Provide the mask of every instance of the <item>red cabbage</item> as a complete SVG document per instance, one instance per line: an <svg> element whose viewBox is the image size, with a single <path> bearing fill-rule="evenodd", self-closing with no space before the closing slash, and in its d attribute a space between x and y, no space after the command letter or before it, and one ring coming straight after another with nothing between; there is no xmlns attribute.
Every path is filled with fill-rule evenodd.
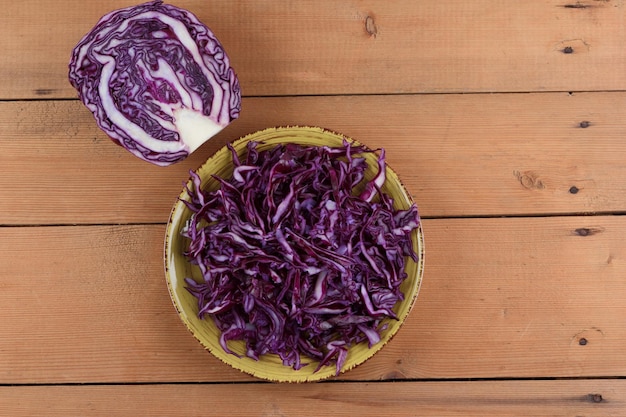
<svg viewBox="0 0 626 417"><path fill-rule="evenodd" d="M69 81L77 89L80 99L93 114L99 127L114 141L141 159L163 166L180 161L239 116L241 105L241 96L237 77L222 46L211 30L202 23L191 12L157 1L146 3L114 11L102 17L93 29L74 48L69 66Z"/></svg>
<svg viewBox="0 0 626 417"><path fill-rule="evenodd" d="M297 370L306 365L306 358L319 362L318 368L334 364L338 375L346 359L350 346L364 342L372 346L379 342L384 318L397 319L393 308L404 296L399 287L407 276L404 270L406 256L418 261L409 235L420 224L417 208L414 204L407 210L394 210L392 198L380 191L385 179L385 155L382 149L378 158L378 172L370 182L363 178L368 163L360 154L373 151L344 141L343 146L334 147L287 144L259 152L257 142L248 142L246 160L241 160L230 145L235 172L230 179L218 178L220 189L211 192L203 190L200 177L191 171L191 185L186 189L191 199L185 203L192 213L181 234L190 240L184 256L199 268L203 276L201 283L186 277L187 289L197 298L200 318L212 318L221 332L220 343L225 352L236 354L227 346L230 340L245 340L247 356L257 359L265 353L278 354L285 365Z"/></svg>

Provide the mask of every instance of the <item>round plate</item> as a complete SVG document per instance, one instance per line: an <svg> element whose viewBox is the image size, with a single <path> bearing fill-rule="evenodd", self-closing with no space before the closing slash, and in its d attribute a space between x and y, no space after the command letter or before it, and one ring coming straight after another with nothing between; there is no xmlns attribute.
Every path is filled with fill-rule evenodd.
<svg viewBox="0 0 626 417"><path fill-rule="evenodd" d="M311 364L298 370L285 366L277 355L265 354L257 361L245 355L245 343L241 341L231 341L228 346L242 358L224 352L219 343L219 331L211 319L199 319L196 298L186 290L184 279L189 276L201 282L202 276L198 268L190 264L182 253L187 248L187 239L181 236L180 232L191 215L191 211L181 201L190 199L184 188L171 212L166 232L165 247L165 273L170 296L181 319L195 338L216 357L234 368L262 379L279 382L300 382L321 380L335 375L336 369L334 365L324 367L315 373L317 362L302 358ZM393 308L400 320L387 320L388 327L381 333L381 341L369 349L366 342L351 347L342 370L344 372L366 361L382 348L398 331L413 306L420 288L423 272L424 246L421 224L412 234L413 247L419 258L418 262L407 259L405 270L408 276L400 288L406 297ZM244 154L248 141L257 141L259 151L286 143L321 146L341 146L344 139L359 145L356 141L339 134L321 128L311 127L280 127L266 129L243 137L232 144L240 156ZM227 147L223 147L207 160L197 171L204 189L215 190L220 186L212 175L228 178L232 175L231 153ZM408 209L413 201L394 171L387 166L385 183L381 190L394 198L395 209ZM377 155L372 153L363 155L367 160L369 168L366 173L366 179L373 178L377 169Z"/></svg>

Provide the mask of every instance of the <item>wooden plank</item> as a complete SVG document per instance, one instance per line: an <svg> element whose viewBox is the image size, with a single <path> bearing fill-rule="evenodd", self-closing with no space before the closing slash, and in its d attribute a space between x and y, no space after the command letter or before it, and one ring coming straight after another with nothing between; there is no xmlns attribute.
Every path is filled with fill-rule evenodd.
<svg viewBox="0 0 626 417"><path fill-rule="evenodd" d="M362 380L432 378L617 377L626 374L625 344L626 252L626 217L619 216L533 218L445 219L423 221L426 239L426 271L418 302L398 335L373 358L340 378L344 380ZM178 319L168 297L162 266L163 225L123 226L0 227L0 303L4 312L0 327L0 384L30 383L167 382L194 381L249 381L253 379L228 367L203 350Z"/></svg>
<svg viewBox="0 0 626 417"><path fill-rule="evenodd" d="M290 385L283 384L187 385L31 386L0 387L0 413L14 417L41 415L60 417L173 416L198 416L207 414L225 416L310 416L313 409L316 416L386 416L437 416L445 417L462 416L521 416L528 417L589 415L620 416L626 414L626 380L555 380L549 381L429 382L373 383L349 383L340 385L329 383Z"/></svg>
<svg viewBox="0 0 626 417"><path fill-rule="evenodd" d="M349 135L375 148L386 147L388 159L418 203L422 214L427 217L622 212L626 209L626 142L626 93L536 94L367 96L254 98L245 99L242 118L204 146L185 161L169 168L156 167L139 160L111 142L97 127L89 112L77 101L0 102L0 188L7 191L0 196L0 224L32 224L165 222L189 170L197 167L211 154L226 143L250 132L272 126L293 124L320 125Z"/></svg>
<svg viewBox="0 0 626 417"><path fill-rule="evenodd" d="M626 21L624 3L616 0L547 1L535 0L510 4L492 0L480 0L460 3L455 0L338 2L331 0L300 1L247 2L178 0L175 4L193 11L214 30L226 48L240 77L243 93L248 96L266 95L447 92L625 90L626 72L605 69L626 67L626 33L621 29ZM114 9L136 3L125 0L104 2L23 0L19 2L6 2L0 21L3 58L0 62L0 98L59 98L76 97L67 80L67 66L72 48L102 15Z"/></svg>

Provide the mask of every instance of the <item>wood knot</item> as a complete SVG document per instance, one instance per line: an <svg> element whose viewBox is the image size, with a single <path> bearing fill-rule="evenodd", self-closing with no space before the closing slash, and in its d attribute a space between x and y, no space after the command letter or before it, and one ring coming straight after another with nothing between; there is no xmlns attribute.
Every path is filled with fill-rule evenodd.
<svg viewBox="0 0 626 417"><path fill-rule="evenodd" d="M593 341L600 342L604 338L604 334L601 329L594 327L590 327L592 328L585 329L579 332L572 337L571 342L576 344L580 346L585 346L590 345Z"/></svg>
<svg viewBox="0 0 626 417"><path fill-rule="evenodd" d="M37 88L39 89L35 89L34 92L35 94L40 96L51 95L54 91L53 89L45 88Z"/></svg>
<svg viewBox="0 0 626 417"><path fill-rule="evenodd" d="M592 393L594 394L588 394L588 400L594 403L599 403L603 401L603 398L601 394L597 393Z"/></svg>
<svg viewBox="0 0 626 417"><path fill-rule="evenodd" d="M563 4L561 7L568 9L589 9L597 7L602 7L607 5L612 0L591 0L594 2L587 1L583 1L579 0L571 3Z"/></svg>
<svg viewBox="0 0 626 417"><path fill-rule="evenodd" d="M513 173L521 185L525 188L531 190L541 190L545 188L545 185L541 179L537 175L537 174L531 171L526 171L522 172L518 171L514 171Z"/></svg>
<svg viewBox="0 0 626 417"><path fill-rule="evenodd" d="M571 39L564 40L560 42L555 45L555 50L560 52L564 54L571 54L589 52L591 48L591 46L588 42L581 38L577 38Z"/></svg>
<svg viewBox="0 0 626 417"><path fill-rule="evenodd" d="M386 380L395 380L406 379L406 375L403 374L405 373L395 370L397 371L391 371L384 375L383 379Z"/></svg>
<svg viewBox="0 0 626 417"><path fill-rule="evenodd" d="M378 32L377 26L372 16L368 15L365 19L365 30L367 34L371 37L376 37Z"/></svg>
<svg viewBox="0 0 626 417"><path fill-rule="evenodd" d="M604 231L604 229L600 227L585 227L581 228L578 228L573 231L574 235L583 237L590 236L600 233Z"/></svg>

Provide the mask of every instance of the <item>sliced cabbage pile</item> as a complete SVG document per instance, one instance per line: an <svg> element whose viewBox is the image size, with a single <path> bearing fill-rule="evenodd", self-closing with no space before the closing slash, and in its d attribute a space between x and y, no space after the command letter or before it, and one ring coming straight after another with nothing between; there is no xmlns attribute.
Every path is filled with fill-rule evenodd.
<svg viewBox="0 0 626 417"><path fill-rule="evenodd" d="M364 342L372 346L379 342L387 319L395 319L394 306L405 297L399 287L406 278L405 263L407 257L418 260L412 244L411 233L421 224L415 204L406 210L396 210L390 197L381 191L386 172L384 150L379 153L377 174L369 181L363 178L368 165L362 154L373 151L346 142L340 147L285 145L257 152L257 142L248 142L246 158L241 160L231 146L234 170L231 178L218 178L220 189L210 192L204 191L198 174L191 172L190 201L184 202L193 213L182 232L189 244L185 254L191 263L199 266L203 276L200 282L186 278L187 288L197 299L200 317L214 320L221 333L220 342L224 351L234 354L227 343L232 340L245 340L247 356L257 359L268 352L279 355L284 365L299 369L311 360L320 362L317 369L335 363L337 374L341 371L351 345Z"/></svg>

